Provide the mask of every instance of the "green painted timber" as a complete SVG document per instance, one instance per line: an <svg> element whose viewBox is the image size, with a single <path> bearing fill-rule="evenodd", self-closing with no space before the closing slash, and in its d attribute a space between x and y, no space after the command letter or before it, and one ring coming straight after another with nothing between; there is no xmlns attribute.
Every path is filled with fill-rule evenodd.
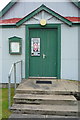
<svg viewBox="0 0 80 120"><path fill-rule="evenodd" d="M51 24L47 25L43 27L40 25L27 25L26 28L26 42L25 46L26 44L25 48L26 52L25 50L25 78L29 78L29 76L33 76L34 72L33 74L34 71L29 69L35 69L31 67L35 67L30 65L33 64L35 59L35 57L34 56L32 61L30 61L31 59L30 52L31 52L30 48L31 50L30 45L31 47L30 42L30 37L31 33L29 32L33 31L34 28L37 34L37 38L39 34L39 32L38 34L39 30L42 32L40 36L41 37L45 38L44 39L44 41L41 41L41 45L43 44L45 45L46 43L46 47L42 46L40 59L38 58L40 57L35 56L37 57L36 60L38 60L38 62L40 61L40 63L38 63L37 63L36 67L37 65L41 68L39 69L42 69L40 66L43 66L44 63L44 67L42 71L40 74L40 76L44 76L45 78L44 73L46 76L57 77L59 80L60 78L61 62L61 25L59 24ZM43 51L46 52L46 57L47 58L43 59L42 58ZM52 68L49 68L49 66L48 64L47 66L45 65L49 63L47 62L51 62L52 67L51 65L50 67ZM39 76L39 70L36 74L36 76ZM34 33L36 36L35 32L33 33L31 37L34 37ZM56 40L56 42L52 42L55 40L51 38L55 38ZM53 69L55 65L55 72ZM50 74L49 70L50 71L51 70L49 69L52 69ZM45 31L46 37L44 34ZM48 41L51 40L51 42ZM41 62L40 60L42 59L42 60ZM49 54L50 56L47 55ZM47 43L46 41L47 39ZM51 45L51 49L50 47ZM55 50L55 54L54 52ZM48 70L47 68L48 66ZM51 39L48 39L49 38ZM37 70L37 67L36 68Z"/></svg>
<svg viewBox="0 0 80 120"><path fill-rule="evenodd" d="M7 4L2 10L1 12L0 10L0 17L1 17L5 14L6 14L7 11L19 0L13 0Z"/></svg>
<svg viewBox="0 0 80 120"><path fill-rule="evenodd" d="M72 23L73 26L76 26L80 27L80 23L79 22L77 23Z"/></svg>
<svg viewBox="0 0 80 120"><path fill-rule="evenodd" d="M30 29L30 37L29 42L30 40L29 45L30 46L29 53L30 57L29 72L29 76L32 77L57 77L57 30L56 28L52 29L48 28L48 29L43 28L45 29ZM40 38L40 56L31 56L31 38ZM43 57L43 54L46 55L44 59Z"/></svg>
<svg viewBox="0 0 80 120"><path fill-rule="evenodd" d="M44 5L41 5L41 6L26 16L18 22L17 21L16 26L19 26L23 24L23 23L31 18L37 14L41 11L43 10L54 16L58 19L62 21L70 26L72 26L72 22L68 20L62 16L50 9Z"/></svg>
<svg viewBox="0 0 80 120"><path fill-rule="evenodd" d="M0 28L20 28L15 25L0 25ZM75 26L80 26L80 23L72 23L72 27Z"/></svg>
<svg viewBox="0 0 80 120"><path fill-rule="evenodd" d="M16 25L0 25L0 28L17 28Z"/></svg>
<svg viewBox="0 0 80 120"><path fill-rule="evenodd" d="M80 8L80 1L76 0L71 0L75 6L78 6L76 7Z"/></svg>
<svg viewBox="0 0 80 120"><path fill-rule="evenodd" d="M9 54L16 55L21 55L22 53L22 38L15 36L10 38L9 39ZM18 42L20 47L19 48L19 52L12 52L11 47L11 43L13 42Z"/></svg>

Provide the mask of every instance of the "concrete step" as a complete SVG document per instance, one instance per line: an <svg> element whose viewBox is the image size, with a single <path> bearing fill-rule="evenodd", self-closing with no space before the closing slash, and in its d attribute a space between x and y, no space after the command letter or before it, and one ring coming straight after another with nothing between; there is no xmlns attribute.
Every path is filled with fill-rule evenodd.
<svg viewBox="0 0 80 120"><path fill-rule="evenodd" d="M9 118L10 119L16 119L17 120L23 118L21 119L23 120L24 117L24 119L27 118L33 118L31 119L27 119L29 120L37 120L39 117L39 120L45 120L43 119L47 120L45 119L49 120L80 120L78 116L63 116L49 115L41 115L37 114L39 115L33 114L11 114ZM36 119L34 119L34 118L35 118ZM52 119L50 119L50 118L51 118Z"/></svg>
<svg viewBox="0 0 80 120"><path fill-rule="evenodd" d="M63 90L57 91L56 89L55 91L49 90L44 90L34 89L36 90L30 89L32 90L26 89L21 89L17 88L16 91L16 93L21 94L45 94L49 95L47 94L51 95L49 94L54 95L52 94L59 95L75 95L79 93L75 91L73 91L65 90L67 91Z"/></svg>
<svg viewBox="0 0 80 120"><path fill-rule="evenodd" d="M59 105L77 105L77 101L75 97L72 95L44 95L30 94L16 94L14 97L14 103L21 104L44 104Z"/></svg>
<svg viewBox="0 0 80 120"><path fill-rule="evenodd" d="M27 104L29 105L25 104L13 104L11 108L11 111L12 109L13 113L22 114L38 114L47 115L45 114L49 115L53 115L68 116L78 116L78 106L74 106L64 105L39 105Z"/></svg>

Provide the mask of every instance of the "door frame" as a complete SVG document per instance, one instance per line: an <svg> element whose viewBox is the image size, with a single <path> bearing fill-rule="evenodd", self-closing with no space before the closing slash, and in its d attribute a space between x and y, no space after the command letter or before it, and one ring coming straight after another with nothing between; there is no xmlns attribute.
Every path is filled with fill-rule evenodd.
<svg viewBox="0 0 80 120"><path fill-rule="evenodd" d="M25 39L25 79L28 79L29 77L29 49L30 51L29 46L29 29L33 28L37 28L35 29L40 28L47 28L45 29L50 28L57 28L58 34L58 44L57 42L58 46L58 50L57 61L57 78L60 79L61 77L61 24L47 24L46 26L42 26L39 24L28 24L27 26L26 24L26 27L25 31L26 29L25 34L26 34Z"/></svg>

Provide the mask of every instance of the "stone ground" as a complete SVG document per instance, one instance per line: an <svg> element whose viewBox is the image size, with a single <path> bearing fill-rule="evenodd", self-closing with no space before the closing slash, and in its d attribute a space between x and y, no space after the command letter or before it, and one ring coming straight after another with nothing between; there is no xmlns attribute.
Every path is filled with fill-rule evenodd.
<svg viewBox="0 0 80 120"><path fill-rule="evenodd" d="M76 117L70 116L71 117L67 116L69 117L65 116L60 116L46 115L40 115L26 114L12 114L9 118L9 120L19 120L17 119L25 120L23 119L28 120L80 120L80 117Z"/></svg>
<svg viewBox="0 0 80 120"><path fill-rule="evenodd" d="M41 91L49 91L58 92L56 91L60 92L58 91L62 92L61 91L66 93L67 92L71 92L76 93L74 92L79 92L80 82L76 81L63 80L59 79L60 80L56 79L58 80L54 79L51 79L53 80L49 79L46 81L50 81L48 80L52 81L52 84L47 84L49 85L45 84L36 84L36 81L39 79L29 79L27 80L23 80L21 84L18 86L17 90L27 90L34 91L34 90L38 91L36 90ZM41 80L45 80L46 79L41 79ZM40 81L40 79L38 80Z"/></svg>

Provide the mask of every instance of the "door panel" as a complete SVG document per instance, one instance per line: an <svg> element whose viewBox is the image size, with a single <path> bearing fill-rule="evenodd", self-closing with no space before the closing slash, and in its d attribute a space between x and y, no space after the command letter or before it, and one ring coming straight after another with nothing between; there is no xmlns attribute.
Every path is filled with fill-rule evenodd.
<svg viewBox="0 0 80 120"><path fill-rule="evenodd" d="M29 71L29 76L32 77L56 77L57 75L57 29L30 29L30 56ZM40 38L40 56L31 56L31 38Z"/></svg>

